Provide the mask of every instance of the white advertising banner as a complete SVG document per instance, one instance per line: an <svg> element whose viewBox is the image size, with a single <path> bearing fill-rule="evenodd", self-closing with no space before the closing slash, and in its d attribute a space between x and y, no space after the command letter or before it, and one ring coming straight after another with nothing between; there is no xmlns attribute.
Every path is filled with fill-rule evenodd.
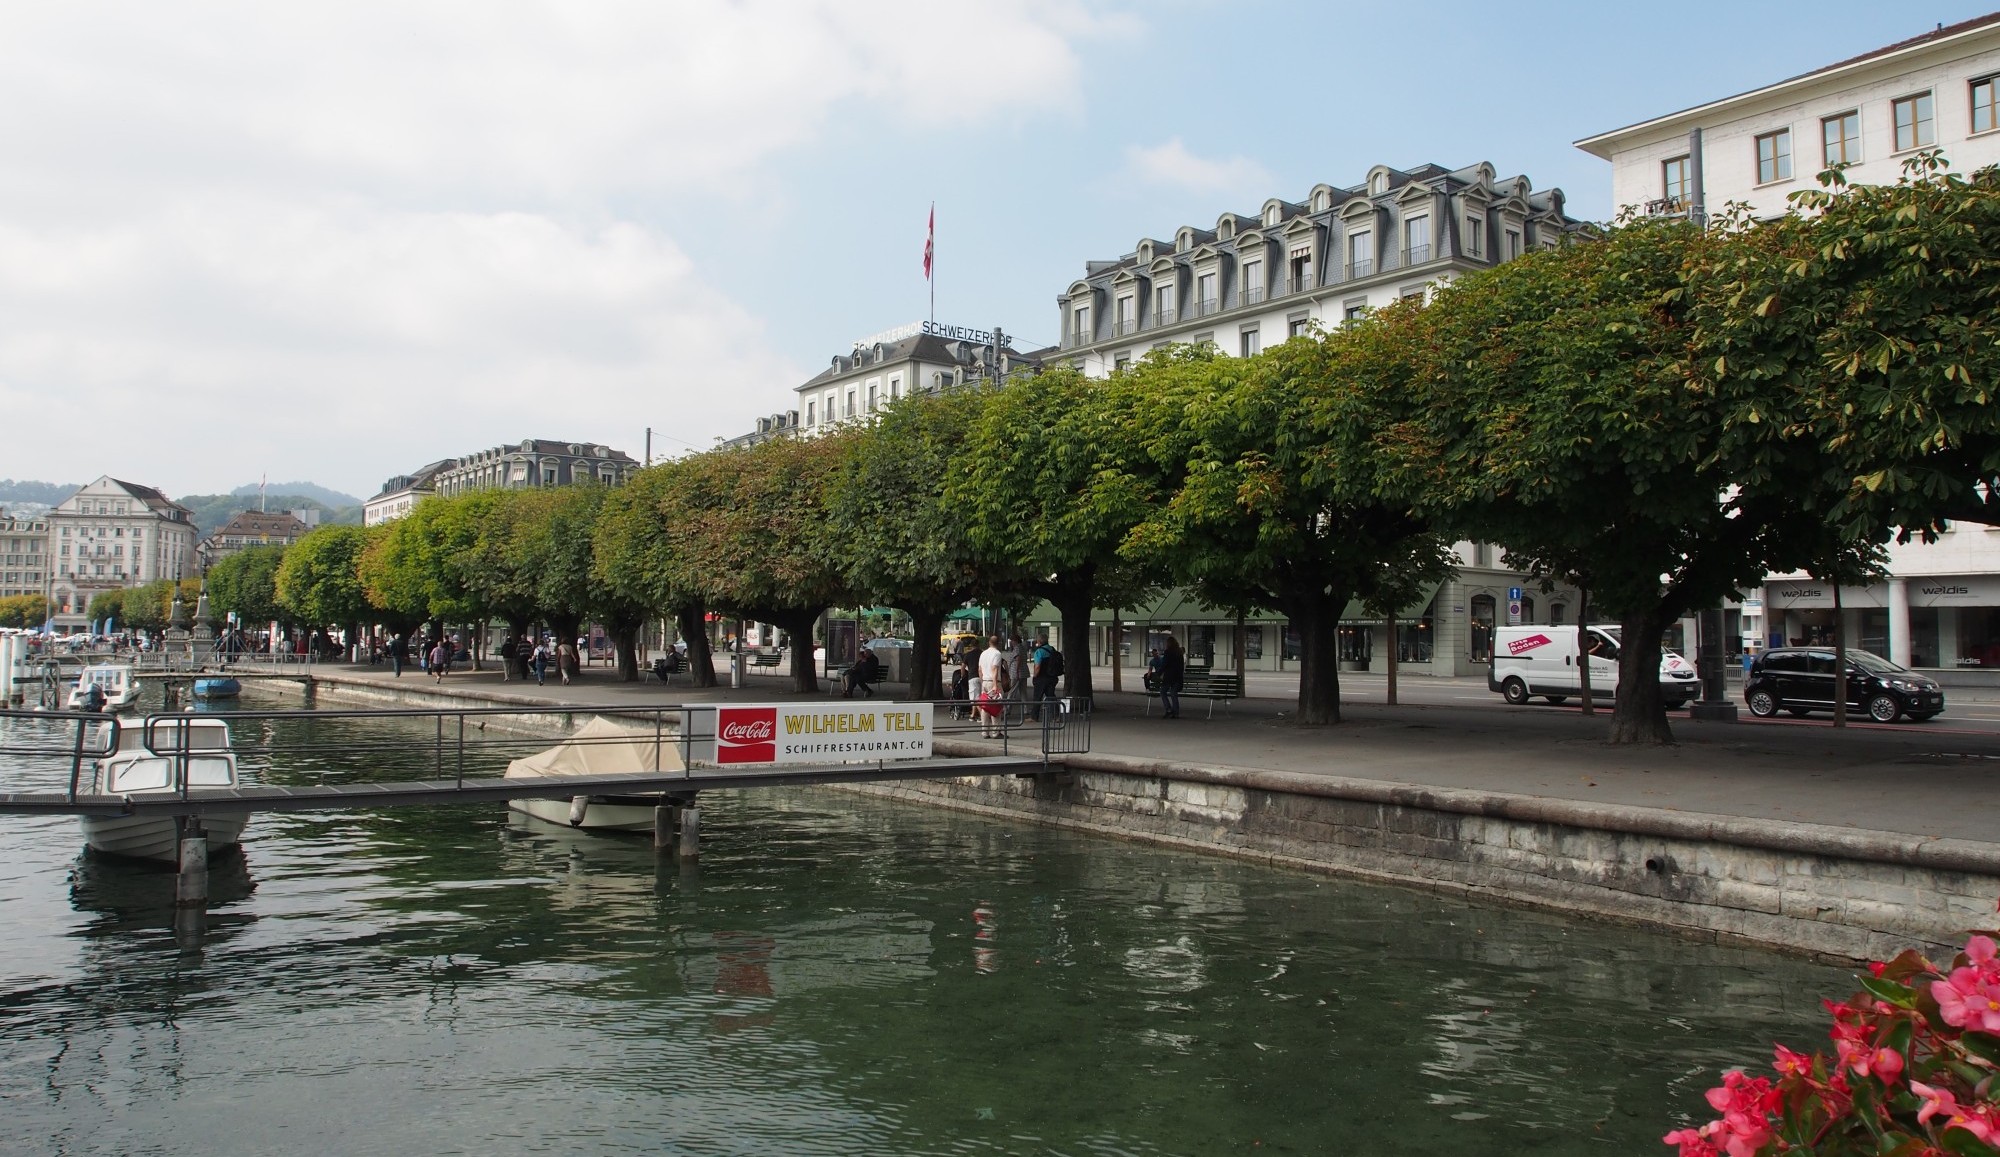
<svg viewBox="0 0 2000 1157"><path fill-rule="evenodd" d="M1765 601L1770 613L1779 614L1791 609L1831 609L1834 604L1831 584L1804 580L1768 581L1765 586ZM1844 608L1878 608L1886 606L1886 585L1876 585L1868 587L1841 586L1841 603Z"/></svg>
<svg viewBox="0 0 2000 1157"><path fill-rule="evenodd" d="M933 755L933 711L931 703L854 704L839 702L771 705L726 705L713 708L716 717L714 763L725 766L763 764L812 764L927 759Z"/></svg>
<svg viewBox="0 0 2000 1157"><path fill-rule="evenodd" d="M2000 578L1988 576L1937 577L1909 578L1907 584L1910 606L1917 607L1961 606L1984 607L2000 607Z"/></svg>

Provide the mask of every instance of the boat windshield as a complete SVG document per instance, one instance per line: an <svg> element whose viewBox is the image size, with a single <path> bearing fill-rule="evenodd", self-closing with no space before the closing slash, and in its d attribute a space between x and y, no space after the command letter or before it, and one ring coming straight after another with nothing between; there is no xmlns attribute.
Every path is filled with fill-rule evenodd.
<svg viewBox="0 0 2000 1157"><path fill-rule="evenodd" d="M121 762L114 766L108 791L114 794L163 790L169 786L170 772L167 759L154 757Z"/></svg>

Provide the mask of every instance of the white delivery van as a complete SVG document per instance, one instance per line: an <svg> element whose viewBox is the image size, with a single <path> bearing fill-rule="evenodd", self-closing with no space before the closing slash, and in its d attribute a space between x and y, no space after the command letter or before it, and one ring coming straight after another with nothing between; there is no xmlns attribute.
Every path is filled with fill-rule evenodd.
<svg viewBox="0 0 2000 1157"><path fill-rule="evenodd" d="M1496 628L1488 689L1501 693L1508 703L1519 705L1538 695L1557 705L1581 693L1578 659L1578 627L1572 626L1504 626ZM1618 682L1619 627L1609 625L1589 627L1590 675L1593 698L1603 696L1608 702ZM1672 650L1663 649L1659 676L1663 700L1669 709L1681 709L1701 696L1700 684L1693 665Z"/></svg>

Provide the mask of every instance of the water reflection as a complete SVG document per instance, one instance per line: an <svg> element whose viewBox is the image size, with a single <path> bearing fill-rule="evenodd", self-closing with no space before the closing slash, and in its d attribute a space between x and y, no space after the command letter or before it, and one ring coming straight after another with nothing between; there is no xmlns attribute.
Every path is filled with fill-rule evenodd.
<svg viewBox="0 0 2000 1157"><path fill-rule="evenodd" d="M19 1137L50 1137L43 1151L235 1154L318 1149L833 1154L1359 1152L1374 1154L1650 1151L1676 1112L1698 1112L1705 1076L1815 1031L1817 998L1849 983L1833 969L1634 932L821 792L704 798L705 858L696 866L654 856L649 839L591 836L487 807L259 816L238 856L211 867L212 906L198 952L175 942L171 873L77 856L75 824L0 825L0 912L0 1093ZM395 752L344 758L334 729L327 749L262 767L274 783L393 772Z"/></svg>

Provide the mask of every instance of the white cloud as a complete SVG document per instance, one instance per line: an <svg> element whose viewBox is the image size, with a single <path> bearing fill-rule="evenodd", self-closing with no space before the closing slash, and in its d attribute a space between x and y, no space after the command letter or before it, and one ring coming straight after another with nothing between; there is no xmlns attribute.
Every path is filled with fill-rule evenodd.
<svg viewBox="0 0 2000 1157"><path fill-rule="evenodd" d="M1124 28L1047 0L976 4L901 0L735 0L727 3L549 2L114 5L83 2L11 10L0 53L0 345L0 405L65 439L10 438L2 474L67 480L108 471L184 493L239 483L264 471L354 489L428 460L530 435L591 438L635 451L644 425L699 444L786 404L789 388L809 372L771 351L769 333L797 319L767 319L718 292L677 241L677 231L712 228L717 199L756 197L772 163L855 117L896 136L1067 107L1079 98L1076 41Z"/></svg>
<svg viewBox="0 0 2000 1157"><path fill-rule="evenodd" d="M1268 187L1272 179L1268 171L1254 161L1241 156L1218 159L1205 158L1190 152L1179 136L1155 146L1127 146L1125 171L1127 179L1148 185L1169 185L1196 192L1226 194L1249 194Z"/></svg>

